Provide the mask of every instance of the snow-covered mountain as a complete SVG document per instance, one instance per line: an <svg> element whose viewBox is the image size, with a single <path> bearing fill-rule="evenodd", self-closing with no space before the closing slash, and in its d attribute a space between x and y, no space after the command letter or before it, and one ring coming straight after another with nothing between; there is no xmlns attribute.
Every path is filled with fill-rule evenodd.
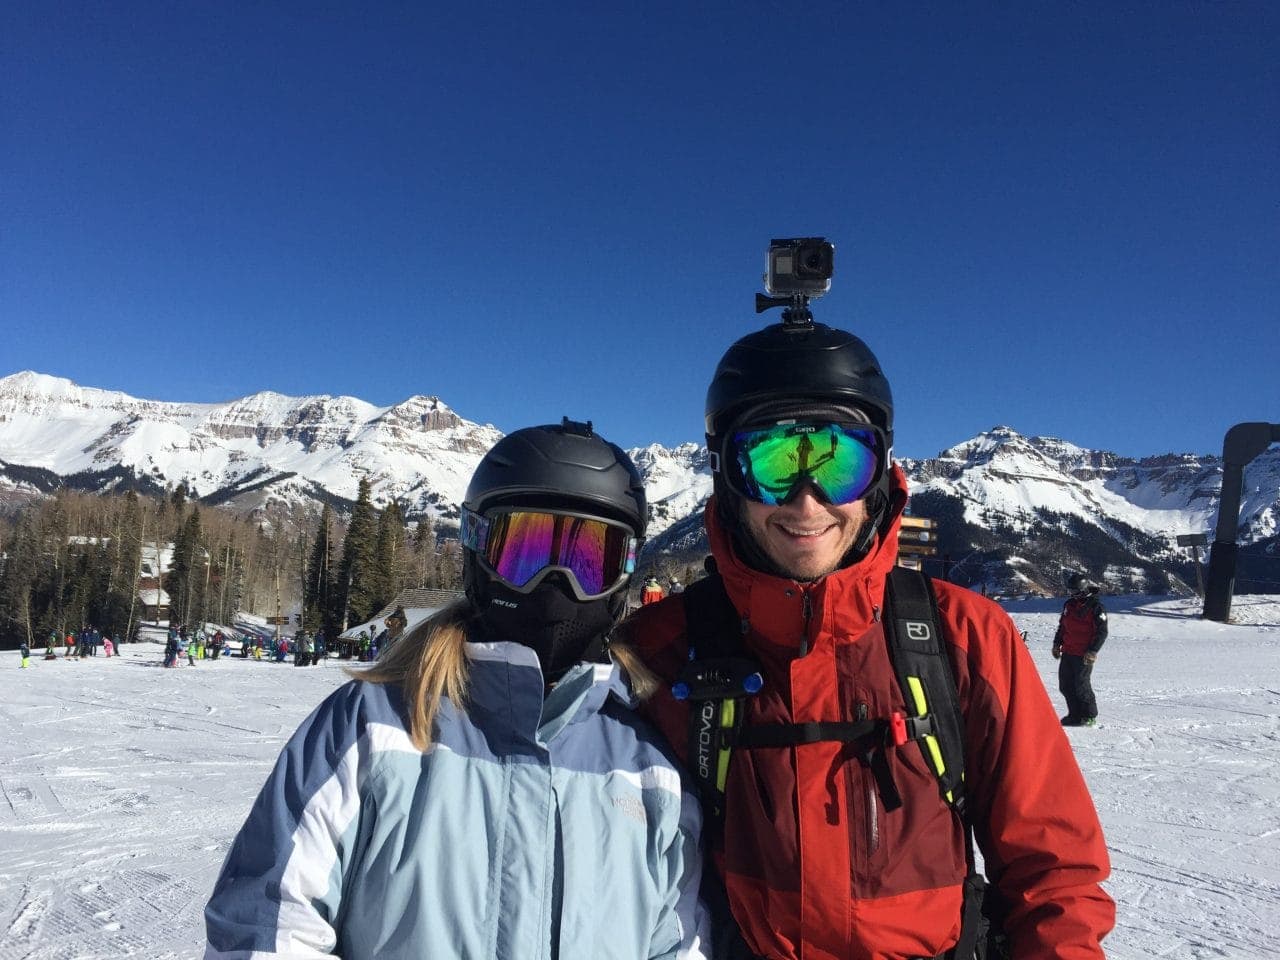
<svg viewBox="0 0 1280 960"><path fill-rule="evenodd" d="M972 566L964 575L1005 590L1051 591L1060 587L1062 570L1086 568L1117 588L1163 592L1180 586L1169 575L1194 584L1194 571L1174 539L1178 534L1205 533L1214 538L1222 479L1222 460L1218 456L1173 454L1137 459L1082 448L1057 438L1027 438L1002 425L926 460L909 460L902 463L911 482L913 511L942 521L941 545L959 562L969 554ZM1242 578L1280 582L1280 448L1271 447L1246 467L1239 527Z"/></svg>
<svg viewBox="0 0 1280 960"><path fill-rule="evenodd" d="M464 420L437 397L415 396L391 407L377 407L354 397L289 397L267 391L218 405L145 401L120 393L79 386L65 379L25 372L0 379L0 481L17 493L40 494L63 484L91 490L136 489L159 491L182 482L202 501L249 510L277 505L290 509L327 499L341 506L355 500L359 478L368 477L377 503L398 499L408 514L454 516L475 465L486 450L503 435L494 427Z"/></svg>
<svg viewBox="0 0 1280 960"><path fill-rule="evenodd" d="M1033 514L1056 513L1095 522L1105 516L1157 537L1211 530L1216 521L1223 466L1219 457L1171 454L1137 460L1081 448L1056 438L1026 438L1003 425L942 452L937 458L904 462L915 495L935 491L963 501L965 520L979 526L1002 521L1024 528ZM1280 507L1280 451L1272 450L1260 456L1249 469L1241 510L1241 532L1246 542L1276 536Z"/></svg>
<svg viewBox="0 0 1280 960"><path fill-rule="evenodd" d="M354 500L359 477L369 477L376 503L397 499L411 518L429 515L452 521L474 466L502 432L464 419L437 397L419 396L382 408L352 397L289 397L267 392L220 404L187 404L142 400L27 371L0 379L0 500L39 496L64 485L95 491L134 489L158 493L183 481L201 501L247 511L307 512L323 500L343 509ZM1050 438L1027 438L1008 427L997 427L929 459L903 461L912 489L912 512L941 522L940 552L952 555L958 579L1008 591L1053 591L1066 568L1088 568L1117 587L1164 592L1195 576L1173 536L1214 529L1222 474L1220 457L1176 453L1136 460ZM646 480L651 511L650 548L694 559L706 547L700 528L701 509L712 489L706 447L687 442L671 449L655 444L629 451ZM1246 558L1267 566L1260 579L1280 579L1280 449L1272 447L1247 467L1240 525Z"/></svg>

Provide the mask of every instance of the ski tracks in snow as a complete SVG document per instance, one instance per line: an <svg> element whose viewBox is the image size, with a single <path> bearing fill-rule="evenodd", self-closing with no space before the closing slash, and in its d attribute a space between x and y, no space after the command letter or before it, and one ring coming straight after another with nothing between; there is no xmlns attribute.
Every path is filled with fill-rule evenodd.
<svg viewBox="0 0 1280 960"><path fill-rule="evenodd" d="M1280 936L1280 695L1265 684L1280 673L1280 631L1227 627L1191 618L1161 622L1138 616L1112 614L1110 635L1093 675L1100 708L1100 727L1068 730L1103 822L1112 859L1112 876L1106 887L1117 902L1118 925L1106 942L1108 957L1118 960L1158 957L1180 960L1275 957ZM1055 667L1046 643L1031 646L1052 698L1060 706ZM1013 615L1019 626L1051 639L1057 616Z"/></svg>
<svg viewBox="0 0 1280 960"><path fill-rule="evenodd" d="M42 662L19 677L7 676L4 716L10 735L0 746L0 960L56 960L122 958L189 960L203 954L203 907L228 846L287 736L322 697L346 679L334 663L301 672L283 665L227 661L171 670L140 669L161 658L159 646L127 646L123 658Z"/></svg>
<svg viewBox="0 0 1280 960"><path fill-rule="evenodd" d="M191 960L202 956L203 908L227 850L285 740L318 702L347 678L334 662L310 669L236 659L169 670L148 667L161 659L159 646L134 645L118 660L36 662L20 675L13 660L0 660L5 701L0 716L8 735L0 741L0 960L110 959ZM1176 601L1111 610L1111 634L1095 673L1102 726L1068 730L1106 830L1114 870L1106 888L1117 901L1118 925L1105 944L1111 960L1273 959L1280 941L1280 719L1280 628L1280 600L1246 606L1253 622L1237 627L1201 622ZM1030 648L1055 704L1062 706L1048 643L1057 621L1050 602L1013 617L1032 637Z"/></svg>

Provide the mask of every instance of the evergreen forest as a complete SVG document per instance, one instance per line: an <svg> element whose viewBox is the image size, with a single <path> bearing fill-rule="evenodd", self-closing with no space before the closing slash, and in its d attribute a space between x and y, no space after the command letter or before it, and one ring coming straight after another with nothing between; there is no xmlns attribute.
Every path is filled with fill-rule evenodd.
<svg viewBox="0 0 1280 960"><path fill-rule="evenodd" d="M326 506L308 516L240 516L191 500L183 484L158 499L136 494L98 495L67 490L19 506L0 517L0 647L13 648L24 640L34 648L90 625L117 640L133 638L140 623L231 624L240 611L269 618L293 613L289 631L323 629L328 637L369 619L407 587L459 588L460 552L456 540L438 541L430 517L408 525L398 504L373 505L368 480L361 479L357 500L347 516Z"/></svg>

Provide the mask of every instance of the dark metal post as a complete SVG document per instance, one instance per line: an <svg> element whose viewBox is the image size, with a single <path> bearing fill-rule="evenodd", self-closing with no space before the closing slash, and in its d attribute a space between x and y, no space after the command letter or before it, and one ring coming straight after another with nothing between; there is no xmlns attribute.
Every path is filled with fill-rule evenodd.
<svg viewBox="0 0 1280 960"><path fill-rule="evenodd" d="M1224 438L1223 458L1224 464L1219 513L1215 538L1210 550L1208 581L1205 593L1204 618L1221 622L1228 622L1234 586L1238 546L1237 542L1244 467L1272 443L1280 439L1280 424L1256 423L1240 423L1229 429Z"/></svg>

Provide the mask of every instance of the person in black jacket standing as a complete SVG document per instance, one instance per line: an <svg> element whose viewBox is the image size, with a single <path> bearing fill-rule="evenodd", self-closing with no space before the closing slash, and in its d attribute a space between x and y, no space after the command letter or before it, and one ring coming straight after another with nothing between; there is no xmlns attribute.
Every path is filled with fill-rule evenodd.
<svg viewBox="0 0 1280 960"><path fill-rule="evenodd" d="M1108 633L1107 613L1097 597L1099 586L1082 573L1073 573L1068 581L1070 595L1065 604L1054 639L1052 654L1059 662L1059 688L1067 703L1067 714L1060 719L1064 726L1095 726L1098 712L1095 694L1091 682L1092 668Z"/></svg>

